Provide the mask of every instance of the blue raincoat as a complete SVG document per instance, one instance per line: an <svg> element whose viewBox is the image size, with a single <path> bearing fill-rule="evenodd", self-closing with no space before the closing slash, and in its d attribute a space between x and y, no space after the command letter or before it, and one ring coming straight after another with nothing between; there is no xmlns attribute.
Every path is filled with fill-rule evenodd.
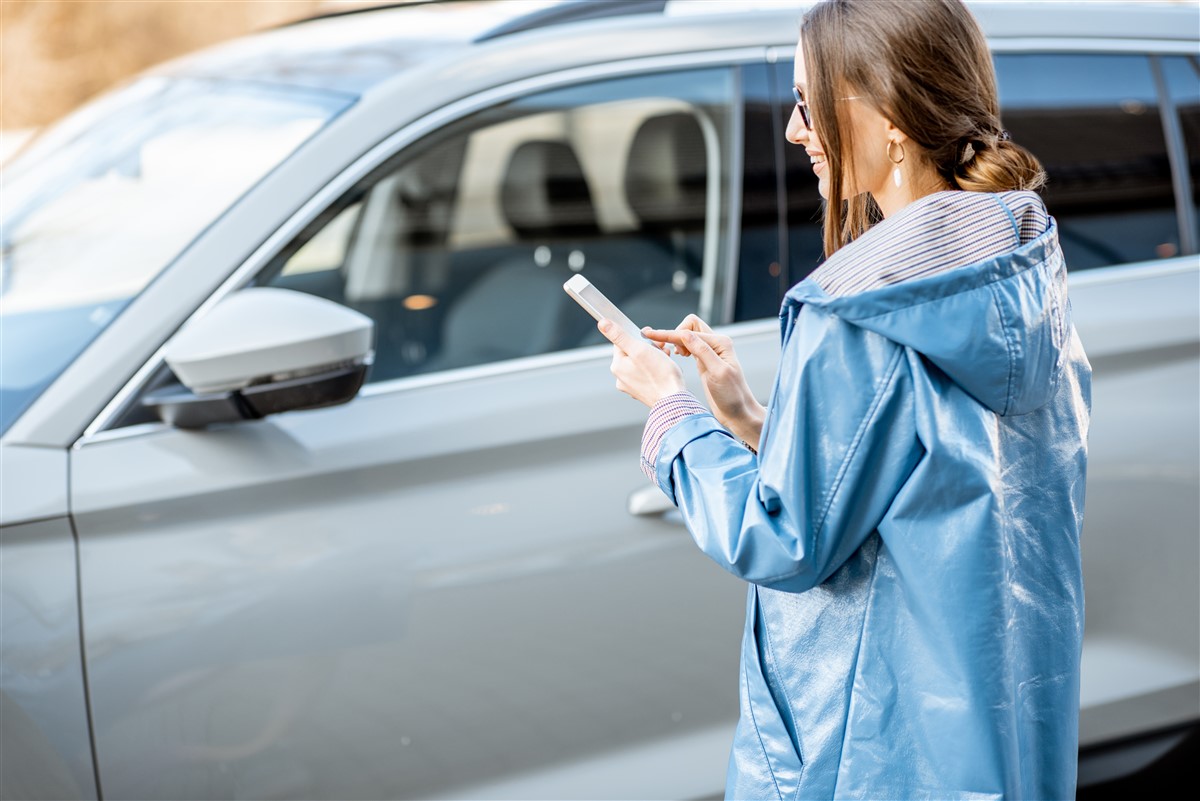
<svg viewBox="0 0 1200 801"><path fill-rule="evenodd" d="M781 311L782 353L756 457L708 414L692 414L669 428L653 464L657 483L678 506L696 543L719 565L750 583L741 662L740 715L729 764L728 799L1067 799L1075 796L1083 594L1079 545L1083 508L1091 371L1070 320L1065 266L1053 217L1042 232L1008 253L934 275L835 298L810 278L792 288ZM853 253L856 241L825 262Z"/></svg>

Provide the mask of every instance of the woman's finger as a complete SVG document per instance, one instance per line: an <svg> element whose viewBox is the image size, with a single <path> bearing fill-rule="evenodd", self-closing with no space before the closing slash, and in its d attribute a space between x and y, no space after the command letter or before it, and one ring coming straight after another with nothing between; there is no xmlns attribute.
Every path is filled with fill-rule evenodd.
<svg viewBox="0 0 1200 801"><path fill-rule="evenodd" d="M680 332L683 339L691 353L700 363L705 370L717 370L725 367L726 363L708 341L712 337L717 335L706 335L695 332Z"/></svg>
<svg viewBox="0 0 1200 801"><path fill-rule="evenodd" d="M712 333L712 328L696 314L692 313L687 315L681 323L677 326L677 330L689 330L704 333Z"/></svg>
<svg viewBox="0 0 1200 801"><path fill-rule="evenodd" d="M647 327L642 329L642 333L650 340L660 347L664 352L671 353L667 349L668 346L674 346L676 353L681 356L689 356L691 355L682 341L680 330L672 330L652 329Z"/></svg>
<svg viewBox="0 0 1200 801"><path fill-rule="evenodd" d="M637 341L621 327L606 319L597 322L597 327L604 336L619 350L624 354L631 355L636 352L638 347L647 347L648 343Z"/></svg>
<svg viewBox="0 0 1200 801"><path fill-rule="evenodd" d="M655 337L657 330L646 326L641 329L643 336L650 340L650 344L669 355L672 355L672 346L668 341L659 339Z"/></svg>
<svg viewBox="0 0 1200 801"><path fill-rule="evenodd" d="M677 330L654 329L642 329L647 338L657 342L668 343L676 345L684 345L686 336L692 332L676 329Z"/></svg>
<svg viewBox="0 0 1200 801"><path fill-rule="evenodd" d="M647 331L646 336L657 341L668 342L682 349L688 349L689 338L693 337L705 343L718 354L724 353L729 349L730 341L728 337L711 332L702 332L678 329L672 331L660 330Z"/></svg>

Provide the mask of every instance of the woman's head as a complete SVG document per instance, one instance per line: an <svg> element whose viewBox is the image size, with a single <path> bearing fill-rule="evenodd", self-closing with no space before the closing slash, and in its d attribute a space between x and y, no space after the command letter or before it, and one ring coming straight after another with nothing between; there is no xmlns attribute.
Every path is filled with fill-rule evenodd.
<svg viewBox="0 0 1200 801"><path fill-rule="evenodd" d="M786 131L790 141L804 145L811 155L824 154L825 164L816 168L821 194L826 198L825 249L828 255L866 230L886 210L937 190L997 191L1040 188L1046 177L1035 156L1003 136L992 60L980 27L960 0L822 0L804 15L796 56L796 84L802 92L814 130L809 130L795 109ZM893 172L900 167L901 186L894 185Z"/></svg>

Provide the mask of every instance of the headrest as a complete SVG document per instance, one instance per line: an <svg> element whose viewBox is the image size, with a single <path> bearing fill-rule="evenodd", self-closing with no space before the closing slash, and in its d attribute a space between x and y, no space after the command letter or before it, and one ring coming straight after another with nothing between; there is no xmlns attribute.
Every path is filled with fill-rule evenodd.
<svg viewBox="0 0 1200 801"><path fill-rule="evenodd" d="M526 141L515 149L509 161L501 192L502 209L509 224L522 238L541 236L577 236L598 234L598 226L589 188L579 161L570 145L561 141Z"/></svg>
<svg viewBox="0 0 1200 801"><path fill-rule="evenodd" d="M682 111L653 116L644 121L634 136L626 165L625 182L626 197L630 207L645 227L703 227L705 216L707 158L703 134L695 117Z"/></svg>

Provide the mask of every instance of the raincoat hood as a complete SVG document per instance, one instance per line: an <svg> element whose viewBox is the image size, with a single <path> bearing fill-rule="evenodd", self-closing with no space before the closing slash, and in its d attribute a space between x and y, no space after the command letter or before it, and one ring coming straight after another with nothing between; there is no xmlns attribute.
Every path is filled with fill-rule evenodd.
<svg viewBox="0 0 1200 801"><path fill-rule="evenodd" d="M801 304L820 307L850 323L917 351L979 402L1001 415L1022 415L1044 406L1054 396L1064 365L1068 326L1066 270L1058 240L1056 223L1052 217L1040 235L1009 253L925 279L909 281L845 297L831 297L813 280L801 282L788 293L784 304L785 332ZM853 257L852 244L833 255L832 259Z"/></svg>

